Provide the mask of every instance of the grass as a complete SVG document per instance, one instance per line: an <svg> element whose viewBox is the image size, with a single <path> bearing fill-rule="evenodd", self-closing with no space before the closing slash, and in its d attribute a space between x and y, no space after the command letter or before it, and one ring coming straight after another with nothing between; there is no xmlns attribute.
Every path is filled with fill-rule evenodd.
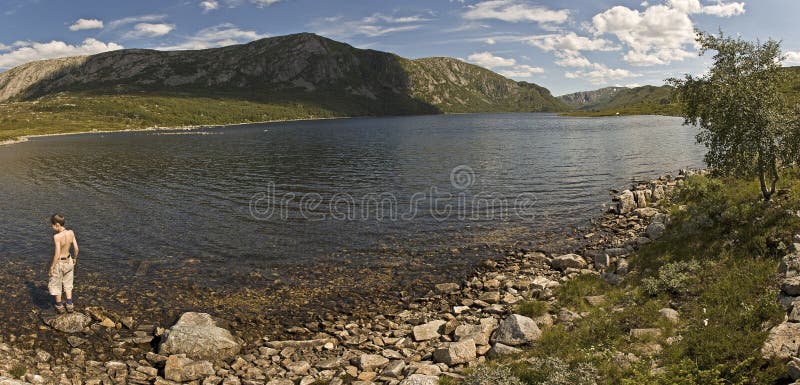
<svg viewBox="0 0 800 385"><path fill-rule="evenodd" d="M25 367L20 365L17 365L12 368L9 372L9 373L12 377L13 378L18 379L22 379L26 372L27 371Z"/></svg>
<svg viewBox="0 0 800 385"><path fill-rule="evenodd" d="M549 308L549 304L547 302L536 300L532 300L528 301L524 301L516 304L515 309L515 313L526 316L532 318L536 318L544 315L548 313Z"/></svg>
<svg viewBox="0 0 800 385"><path fill-rule="evenodd" d="M753 180L720 179L698 176L689 178L681 188L671 209L671 223L662 239L643 246L631 260L631 271L621 286L611 286L599 277L586 275L563 284L555 290L557 302L550 311L556 313L560 307L585 315L570 327L561 324L543 329L542 338L518 357L493 361L489 365L506 365L526 384L561 383L566 372L582 374L575 378L593 377L599 384L788 384L785 363L762 359L759 352L771 327L783 321L785 314L777 302L778 286L777 268L781 257L786 254L793 234L800 230L800 218L791 214L800 208L800 179L797 169L785 172L779 184L782 192L770 203L762 203L757 182ZM639 328L660 328L661 335L636 340L629 331ZM658 310L669 306L679 311L680 319L676 325L662 317ZM605 303L594 308L582 298L590 295L606 295ZM545 307L534 302L519 305L517 309L536 314ZM552 366L530 364L546 359L558 360ZM631 352L637 359L624 359Z"/></svg>

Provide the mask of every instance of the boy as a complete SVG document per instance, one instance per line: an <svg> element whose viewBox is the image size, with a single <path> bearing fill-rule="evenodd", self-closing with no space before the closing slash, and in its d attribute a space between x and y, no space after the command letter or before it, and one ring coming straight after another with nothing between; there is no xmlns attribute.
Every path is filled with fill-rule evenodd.
<svg viewBox="0 0 800 385"><path fill-rule="evenodd" d="M49 279L48 288L51 295L55 296L55 308L58 313L62 315L65 311L71 313L75 310L72 300L72 295L74 272L74 268L77 261L79 250L76 238L74 232L65 228L65 217L61 214L54 214L51 218L52 230L56 233L53 238L55 245L55 250L49 271ZM66 304L62 303L62 289L66 296ZM74 247L74 257L70 250L70 246Z"/></svg>

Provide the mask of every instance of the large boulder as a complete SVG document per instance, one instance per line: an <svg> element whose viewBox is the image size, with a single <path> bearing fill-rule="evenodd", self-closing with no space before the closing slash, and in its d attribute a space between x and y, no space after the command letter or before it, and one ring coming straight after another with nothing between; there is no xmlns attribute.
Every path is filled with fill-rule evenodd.
<svg viewBox="0 0 800 385"><path fill-rule="evenodd" d="M798 349L800 349L800 323L785 322L771 329L761 351L762 355L765 359L770 359L774 358L786 361L798 353Z"/></svg>
<svg viewBox="0 0 800 385"><path fill-rule="evenodd" d="M785 293L790 296L800 296L800 276L793 276L785 279L781 283L781 290Z"/></svg>
<svg viewBox="0 0 800 385"><path fill-rule="evenodd" d="M582 269L586 267L587 263L584 258L579 255L575 254L567 254L565 255L558 256L550 260L550 266L555 269L563 271L569 268Z"/></svg>
<svg viewBox="0 0 800 385"><path fill-rule="evenodd" d="M91 322L92 320L88 315L78 312L64 314L44 316L43 318L43 322L54 329L66 333L78 333L83 331Z"/></svg>
<svg viewBox="0 0 800 385"><path fill-rule="evenodd" d="M435 362L443 363L450 366L471 362L477 358L477 349L474 340L470 339L464 339L457 342L448 343L434 351L433 357Z"/></svg>
<svg viewBox="0 0 800 385"><path fill-rule="evenodd" d="M787 277L792 277L798 275L798 272L800 272L800 254L796 253L792 253L784 256L779 266L779 271Z"/></svg>
<svg viewBox="0 0 800 385"><path fill-rule="evenodd" d="M182 315L176 324L164 333L158 352L163 355L184 354L190 359L211 360L227 360L238 354L241 349L241 340L233 336L228 330L218 327L213 319L209 314L188 312Z"/></svg>
<svg viewBox="0 0 800 385"><path fill-rule="evenodd" d="M617 213L622 214L626 214L632 211L638 207L635 200L634 195L630 190L626 190L616 197L617 202Z"/></svg>
<svg viewBox="0 0 800 385"><path fill-rule="evenodd" d="M165 378L168 380L178 382L186 382L200 379L216 374L213 365L208 361L195 361L186 357L184 354L179 355L172 355L168 357L164 368Z"/></svg>
<svg viewBox="0 0 800 385"><path fill-rule="evenodd" d="M412 331L414 338L417 342L430 340L439 338L441 329L446 323L445 321L441 320L436 320L424 324L413 327Z"/></svg>
<svg viewBox="0 0 800 385"><path fill-rule="evenodd" d="M501 321L492 338L492 342L499 343L510 346L516 346L526 344L538 340L542 334L536 323L533 319L518 314L514 314Z"/></svg>
<svg viewBox="0 0 800 385"><path fill-rule="evenodd" d="M358 365L361 370L366 371L374 371L379 368L386 366L390 361L390 360L380 355L374 354L362 354L358 360Z"/></svg>
<svg viewBox="0 0 800 385"><path fill-rule="evenodd" d="M638 208L643 208L647 207L647 193L643 190L638 190L634 192L634 197Z"/></svg>
<svg viewBox="0 0 800 385"><path fill-rule="evenodd" d="M646 231L647 237L652 240L660 238L663 234L666 228L665 224L662 222L653 221L647 226Z"/></svg>

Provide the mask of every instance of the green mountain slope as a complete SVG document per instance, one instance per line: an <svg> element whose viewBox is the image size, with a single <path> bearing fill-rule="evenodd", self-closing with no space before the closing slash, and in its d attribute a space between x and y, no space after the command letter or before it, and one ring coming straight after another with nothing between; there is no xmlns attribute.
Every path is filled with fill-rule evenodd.
<svg viewBox="0 0 800 385"><path fill-rule="evenodd" d="M450 58L406 59L390 53L360 49L313 34L303 33L259 40L246 44L205 50L168 52L136 49L122 50L89 56L58 59L29 63L0 74L0 130L0 137L18 136L22 133L57 132L56 124L68 130L139 128L154 126L221 124L272 120L329 117L479 112L521 112L566 111L571 108L551 95L547 89L530 83L513 81L486 69Z"/></svg>
<svg viewBox="0 0 800 385"><path fill-rule="evenodd" d="M591 91L582 91L557 97L572 107L581 110L590 110L609 102L618 92L628 89L624 87L608 87Z"/></svg>

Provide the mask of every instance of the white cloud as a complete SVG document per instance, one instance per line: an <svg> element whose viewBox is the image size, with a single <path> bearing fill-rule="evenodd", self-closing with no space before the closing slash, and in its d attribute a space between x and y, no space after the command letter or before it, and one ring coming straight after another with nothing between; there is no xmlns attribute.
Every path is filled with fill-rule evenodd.
<svg viewBox="0 0 800 385"><path fill-rule="evenodd" d="M472 62L483 67L491 69L497 67L508 67L516 65L516 60L512 58L506 58L495 56L489 52L480 52L469 55L467 59Z"/></svg>
<svg viewBox="0 0 800 385"><path fill-rule="evenodd" d="M535 67L527 65L517 65L512 68L514 69L506 70L501 70L497 72L505 77L514 78L529 78L536 74L540 74L544 73L544 69L540 67Z"/></svg>
<svg viewBox="0 0 800 385"><path fill-rule="evenodd" d="M200 30L195 35L190 37L183 42L175 45L158 47L155 49L166 50L191 50L204 49L223 46L243 43L267 37L268 35L258 33L254 31L243 30L230 23L225 23Z"/></svg>
<svg viewBox="0 0 800 385"><path fill-rule="evenodd" d="M699 13L723 17L728 17L740 15L745 13L745 3L741 2L726 3L721 0L716 0L716 3L711 5L705 5L701 4L700 0L668 0L667 4L674 9L687 14L701 14Z"/></svg>
<svg viewBox="0 0 800 385"><path fill-rule="evenodd" d="M592 67L595 65L581 54L577 53L571 53L567 53L559 54L555 55L557 56L558 60L555 61L555 64L562 67Z"/></svg>
<svg viewBox="0 0 800 385"><path fill-rule="evenodd" d="M784 62L785 65L800 65L800 51L789 51L784 54L785 57Z"/></svg>
<svg viewBox="0 0 800 385"><path fill-rule="evenodd" d="M618 50L619 48L609 41L605 39L593 39L577 35L574 31L564 34L555 34L532 36L527 39L528 44L538 47L547 52L558 51L609 51Z"/></svg>
<svg viewBox="0 0 800 385"><path fill-rule="evenodd" d="M492 38L486 38L484 42L489 45L493 45L496 44L496 40Z"/></svg>
<svg viewBox="0 0 800 385"><path fill-rule="evenodd" d="M107 43L91 38L85 40L79 45L71 45L61 41L53 41L45 43L37 42L16 42L14 45L15 48L10 52L0 55L0 69L8 69L31 61L71 56L88 55L120 49L124 46L111 42Z"/></svg>
<svg viewBox="0 0 800 385"><path fill-rule="evenodd" d="M553 10L539 6L531 5L524 1L520 0L488 0L469 6L467 11L462 15L466 19L471 20L494 19L509 22L536 22L542 24L560 24L565 23L568 19L570 14L569 10Z"/></svg>
<svg viewBox="0 0 800 385"><path fill-rule="evenodd" d="M282 0L251 0L252 3L259 7L267 7L272 5L281 1Z"/></svg>
<svg viewBox="0 0 800 385"><path fill-rule="evenodd" d="M103 29L104 25L103 21L96 19L79 19L69 27L69 31L75 31L93 29Z"/></svg>
<svg viewBox="0 0 800 385"><path fill-rule="evenodd" d="M626 69L618 69L609 68L601 64L594 64L595 68L591 70L568 72L565 73L565 77L571 79L585 79L595 85L603 85L607 84L611 81L641 76Z"/></svg>
<svg viewBox="0 0 800 385"><path fill-rule="evenodd" d="M108 23L108 29L115 29L128 24L146 22L152 22L164 20L166 17L166 15L156 14L147 15L128 17L120 19L115 20Z"/></svg>
<svg viewBox="0 0 800 385"><path fill-rule="evenodd" d="M204 0L199 3L199 6L204 9L203 10L204 13L214 10L218 9L219 5L218 1L214 0Z"/></svg>
<svg viewBox="0 0 800 385"><path fill-rule="evenodd" d="M316 20L309 24L316 32L322 35L342 38L346 38L361 35L371 37L376 37L399 32L415 30L421 28L424 22L432 20L420 15L414 15L398 17L378 13L359 19L354 20L344 18L340 16L324 18Z"/></svg>
<svg viewBox="0 0 800 385"><path fill-rule="evenodd" d="M152 37L157 37L166 35L172 31L176 26L173 24L160 23L156 24L152 23L140 23L135 25L133 30L125 34L124 37L130 39Z"/></svg>

